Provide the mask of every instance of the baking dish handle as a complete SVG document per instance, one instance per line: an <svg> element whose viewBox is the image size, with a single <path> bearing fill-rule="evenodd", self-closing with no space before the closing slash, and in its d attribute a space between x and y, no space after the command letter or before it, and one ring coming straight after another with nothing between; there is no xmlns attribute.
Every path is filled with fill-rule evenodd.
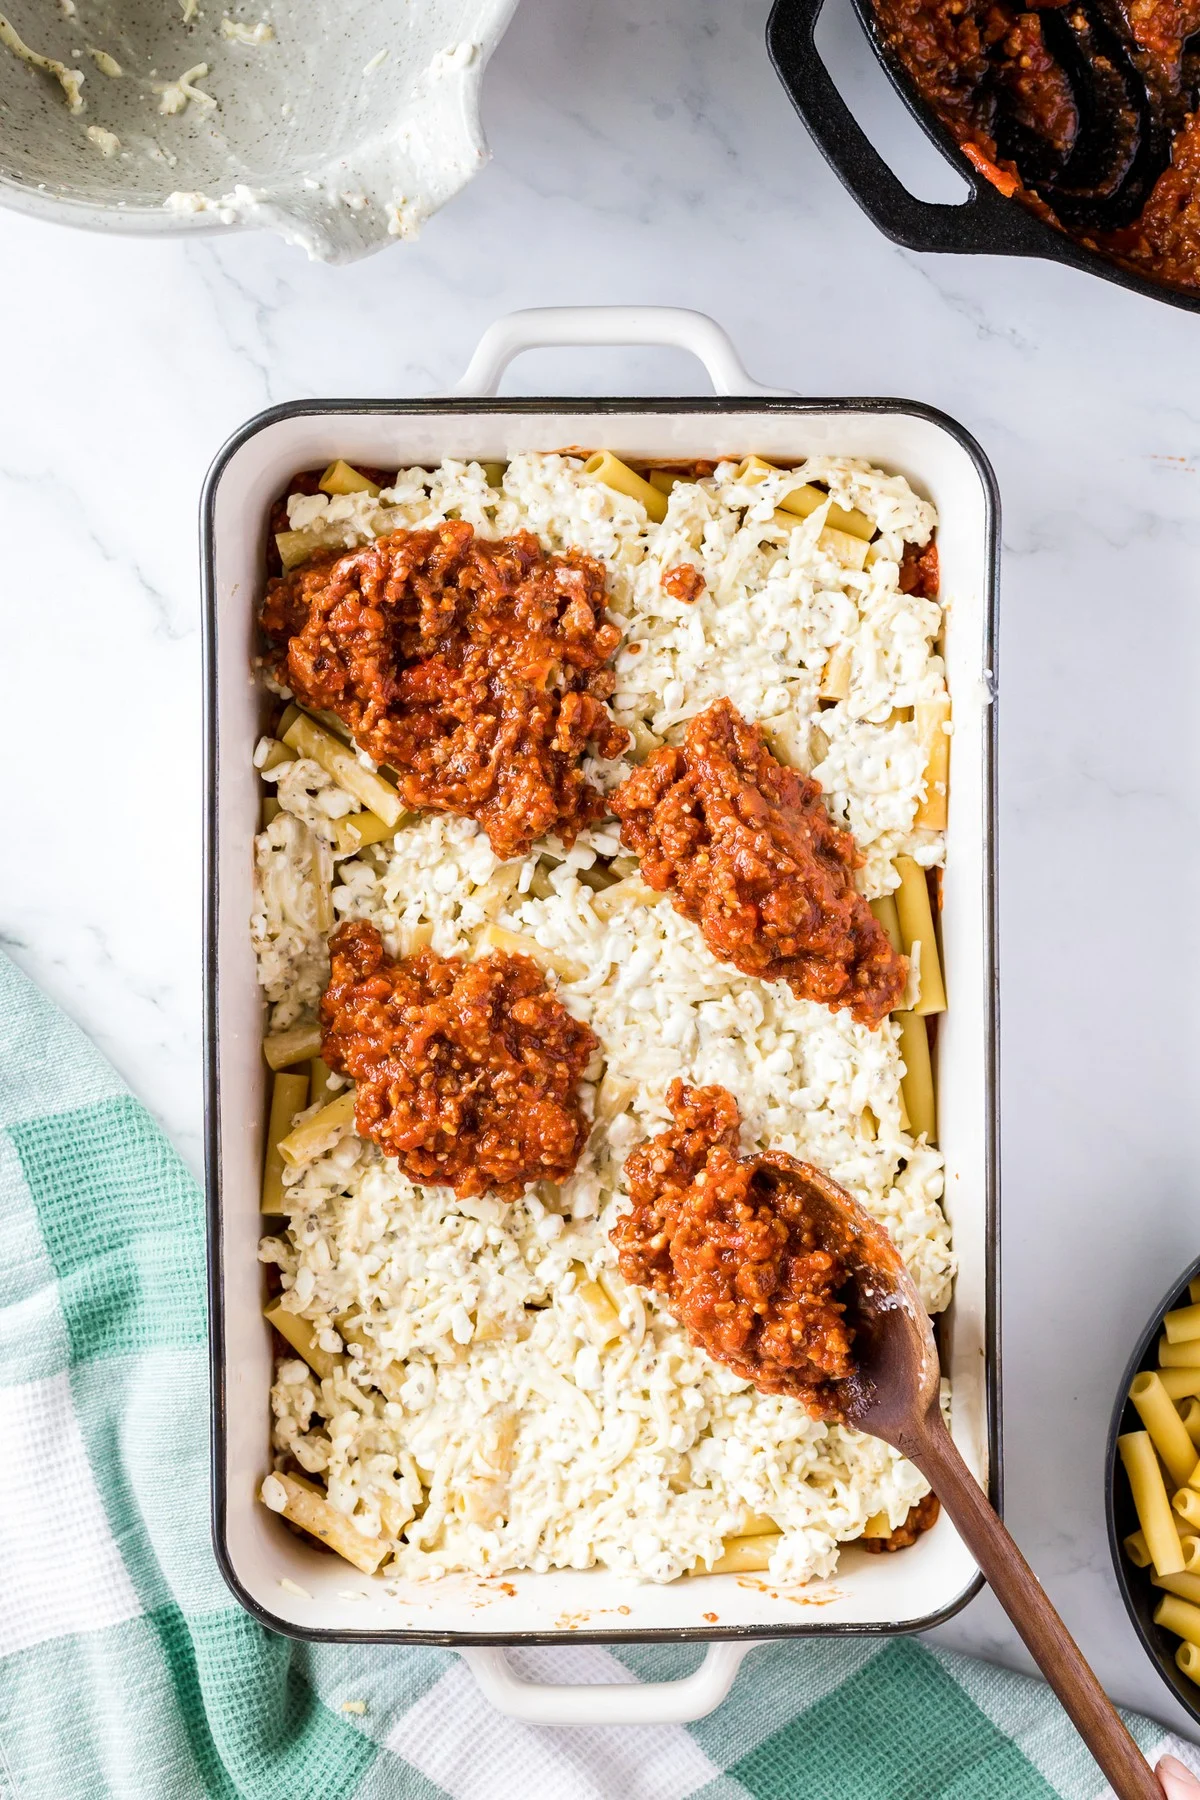
<svg viewBox="0 0 1200 1800"><path fill-rule="evenodd" d="M533 348L577 346L660 345L688 350L702 362L718 395L791 397L791 391L763 386L750 378L730 338L711 317L690 309L648 305L613 305L609 306L533 308L514 312L494 322L485 332L466 371L452 391L463 397L488 397L496 394L505 369L516 355Z"/></svg>
<svg viewBox="0 0 1200 1800"><path fill-rule="evenodd" d="M826 0L775 0L767 27L767 43L772 62L794 106L825 159L876 226L893 241L917 251L1037 255L1048 255L1045 227L1017 202L1004 197L945 142L939 145L970 185L970 198L958 204L928 202L911 195L867 137L829 74L815 43L815 30ZM900 84L897 89L927 136L935 136Z"/></svg>
<svg viewBox="0 0 1200 1800"><path fill-rule="evenodd" d="M502 1647L477 1647L460 1650L485 1697L502 1714L541 1726L662 1725L696 1721L713 1711L727 1697L745 1656L758 1641L737 1639L710 1644L702 1664L688 1677L660 1682L624 1682L609 1684L544 1684L524 1679L515 1671Z"/></svg>

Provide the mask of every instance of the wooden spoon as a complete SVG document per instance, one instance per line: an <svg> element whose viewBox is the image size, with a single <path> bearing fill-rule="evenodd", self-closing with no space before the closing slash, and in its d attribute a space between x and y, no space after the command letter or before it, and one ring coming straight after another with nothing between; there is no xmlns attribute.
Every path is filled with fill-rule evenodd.
<svg viewBox="0 0 1200 1800"><path fill-rule="evenodd" d="M900 1256L884 1231L837 1183L812 1165L804 1165L805 1199L823 1243L840 1253L850 1269L856 1293L855 1376L838 1385L846 1422L893 1445L925 1475L1018 1632L1120 1800L1163 1800L1160 1786L1048 1597L962 1458L943 1421L939 1403L940 1368L931 1322Z"/></svg>

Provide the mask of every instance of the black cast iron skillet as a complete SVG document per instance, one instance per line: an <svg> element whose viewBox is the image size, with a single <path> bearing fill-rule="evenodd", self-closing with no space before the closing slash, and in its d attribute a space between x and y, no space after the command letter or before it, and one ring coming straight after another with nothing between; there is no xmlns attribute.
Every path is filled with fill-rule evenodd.
<svg viewBox="0 0 1200 1800"><path fill-rule="evenodd" d="M1016 200L1003 197L967 160L951 135L918 96L907 73L877 29L870 0L852 0L863 30L902 100L927 135L970 185L970 197L961 204L930 203L911 196L869 141L835 85L816 48L814 34L825 0L775 0L767 27L768 52L786 90L822 154L875 225L893 241L917 251L1042 257L1093 274L1139 294L1191 311L1200 311L1200 291L1182 290L1128 271L1039 219Z"/></svg>

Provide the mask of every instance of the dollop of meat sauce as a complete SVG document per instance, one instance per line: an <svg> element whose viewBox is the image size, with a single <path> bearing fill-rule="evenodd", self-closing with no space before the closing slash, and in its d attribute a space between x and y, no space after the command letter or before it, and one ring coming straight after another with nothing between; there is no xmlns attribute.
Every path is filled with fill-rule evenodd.
<svg viewBox="0 0 1200 1800"><path fill-rule="evenodd" d="M911 543L905 544L899 571L899 586L902 593L928 599L935 599L939 593L940 580L939 557L936 543L932 541L922 549Z"/></svg>
<svg viewBox="0 0 1200 1800"><path fill-rule="evenodd" d="M386 955L377 929L363 920L343 923L330 938L331 977L320 1004L323 1058L332 1070L355 1078L355 1129L375 1141L412 1181L449 1185L462 1197L488 1192L510 1201L539 1179L561 1182L572 1174L589 1131L576 1091L579 1078L598 1047L597 1037L553 996L538 965L525 956L497 953L471 963L425 950L397 962Z"/></svg>
<svg viewBox="0 0 1200 1800"><path fill-rule="evenodd" d="M863 1538L859 1540L863 1549L873 1554L886 1554L910 1547L922 1533L932 1528L940 1514L940 1504L936 1496L932 1493L915 1503L900 1526L884 1538Z"/></svg>
<svg viewBox="0 0 1200 1800"><path fill-rule="evenodd" d="M475 818L502 859L524 855L535 840L553 830L568 844L581 828L604 814L604 800L581 772L581 759L590 745L604 759L620 755L630 740L607 710L615 679L608 664L621 633L605 619L605 576L601 563L577 550L548 556L529 532L494 541L477 539L469 523L454 520L429 529L397 531L355 551L315 561L269 582L260 620L276 674L303 705L336 713L370 757L393 770L405 805Z"/></svg>
<svg viewBox="0 0 1200 1800"><path fill-rule="evenodd" d="M853 885L853 870L861 863L852 835L830 821L818 783L783 766L771 753L759 728L747 723L726 698L691 720L681 747L656 750L609 798L626 846L641 858L641 873L650 887L671 894L676 910L698 924L712 953L750 976L787 982L797 997L851 1010L855 1019L874 1028L901 1001L908 968Z"/></svg>
<svg viewBox="0 0 1200 1800"><path fill-rule="evenodd" d="M661 587L670 597L685 603L694 603L706 589L705 575L693 564L684 562L674 566L664 572L661 578Z"/></svg>
<svg viewBox="0 0 1200 1800"><path fill-rule="evenodd" d="M794 1396L818 1419L835 1420L841 1416L837 1384L855 1372L844 1298L849 1273L840 1255L822 1245L805 1199L810 1167L780 1152L738 1157L739 1110L735 1098L721 1086L691 1088L676 1079L666 1096L674 1124L631 1153L624 1163L633 1206L610 1231L624 1279L656 1291L696 1344L764 1391Z"/></svg>

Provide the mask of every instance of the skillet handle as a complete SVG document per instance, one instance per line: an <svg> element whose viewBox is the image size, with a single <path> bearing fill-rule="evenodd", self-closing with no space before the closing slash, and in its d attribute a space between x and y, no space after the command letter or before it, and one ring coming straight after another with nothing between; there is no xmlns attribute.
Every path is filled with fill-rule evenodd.
<svg viewBox="0 0 1200 1800"><path fill-rule="evenodd" d="M794 106L827 162L876 226L893 241L916 251L938 252L1046 255L1045 228L1018 203L1003 197L960 156L953 160L972 188L969 199L959 204L927 202L910 194L866 136L828 72L815 45L815 29L826 0L775 0L767 26L767 43L772 62ZM911 111L912 101L900 90Z"/></svg>
<svg viewBox="0 0 1200 1800"><path fill-rule="evenodd" d="M755 1640L736 1639L710 1644L702 1663L689 1677L659 1682L627 1682L596 1684L542 1684L517 1675L502 1647L477 1647L460 1650L487 1700L503 1715L544 1726L652 1725L692 1722L712 1712L727 1697L746 1654L758 1645Z"/></svg>
<svg viewBox="0 0 1200 1800"><path fill-rule="evenodd" d="M727 333L708 315L690 309L649 305L536 307L515 312L497 320L485 331L466 371L451 391L459 396L486 397L496 394L504 372L513 358L527 349L556 346L662 345L688 350L704 364L717 395L792 397L791 390L766 387L751 379Z"/></svg>

